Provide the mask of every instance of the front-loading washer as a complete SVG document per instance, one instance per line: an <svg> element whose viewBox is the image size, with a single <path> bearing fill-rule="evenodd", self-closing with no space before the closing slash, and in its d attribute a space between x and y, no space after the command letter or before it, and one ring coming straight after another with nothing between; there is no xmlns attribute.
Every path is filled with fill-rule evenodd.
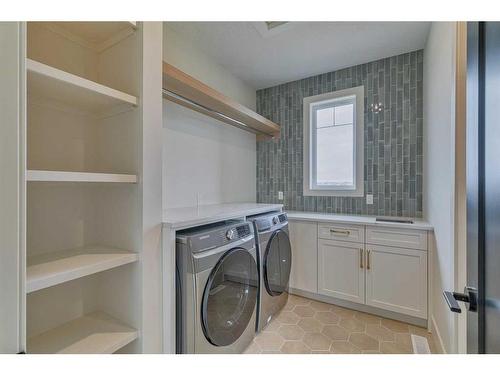
<svg viewBox="0 0 500 375"><path fill-rule="evenodd" d="M283 212L272 212L248 217L249 221L253 222L258 253L260 286L259 291L259 300L257 312L257 318L256 331L259 332L280 312L285 305L288 299L288 294L289 282L292 260L292 255L289 237L287 213Z"/></svg>
<svg viewBox="0 0 500 375"><path fill-rule="evenodd" d="M242 353L255 336L256 312L259 285L256 249L252 224L247 222L224 222L179 232L176 239L176 270L177 274L176 297L176 353L211 353L215 354L234 353Z"/></svg>

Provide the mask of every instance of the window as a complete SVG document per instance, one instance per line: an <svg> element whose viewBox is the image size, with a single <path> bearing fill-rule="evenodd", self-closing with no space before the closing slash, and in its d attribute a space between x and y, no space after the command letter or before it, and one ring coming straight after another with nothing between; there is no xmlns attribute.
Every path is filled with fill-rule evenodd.
<svg viewBox="0 0 500 375"><path fill-rule="evenodd" d="M364 196L363 163L363 145L364 87L360 86L350 89L342 90L320 95L304 98L304 196Z"/></svg>

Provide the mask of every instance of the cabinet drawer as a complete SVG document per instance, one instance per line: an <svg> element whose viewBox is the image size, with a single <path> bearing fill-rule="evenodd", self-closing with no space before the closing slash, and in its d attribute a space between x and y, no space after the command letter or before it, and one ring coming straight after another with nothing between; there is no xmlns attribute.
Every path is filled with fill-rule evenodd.
<svg viewBox="0 0 500 375"><path fill-rule="evenodd" d="M423 250L427 250L427 232L420 230L405 229L381 227L375 227L367 226L366 231L366 244L373 244L390 246L414 249Z"/></svg>
<svg viewBox="0 0 500 375"><path fill-rule="evenodd" d="M336 225L322 224L320 223L318 227L318 237L322 239L331 240L336 240L352 242L363 243L364 241L364 226L335 224Z"/></svg>

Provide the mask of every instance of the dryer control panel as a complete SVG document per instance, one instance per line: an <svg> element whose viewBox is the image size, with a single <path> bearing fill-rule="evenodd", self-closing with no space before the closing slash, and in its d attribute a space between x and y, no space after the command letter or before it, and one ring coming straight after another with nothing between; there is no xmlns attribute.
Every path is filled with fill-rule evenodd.
<svg viewBox="0 0 500 375"><path fill-rule="evenodd" d="M223 222L190 229L178 232L176 242L180 243L187 244L193 253L204 251L223 246L228 244L245 238L249 236L253 236L253 231L251 223L245 222Z"/></svg>

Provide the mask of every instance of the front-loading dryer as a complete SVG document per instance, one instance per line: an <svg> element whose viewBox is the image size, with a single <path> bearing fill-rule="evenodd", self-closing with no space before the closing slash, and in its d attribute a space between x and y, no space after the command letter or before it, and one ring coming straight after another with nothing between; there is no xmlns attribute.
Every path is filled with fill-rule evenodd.
<svg viewBox="0 0 500 375"><path fill-rule="evenodd" d="M176 297L176 353L242 353L255 336L256 310L258 299L258 278L257 257L252 224L247 222L224 222L179 232L176 241L176 270L177 274Z"/></svg>
<svg viewBox="0 0 500 375"><path fill-rule="evenodd" d="M288 292L292 258L291 245L290 245L287 214L283 212L272 212L253 216L248 218L249 221L253 222L258 253L260 286L259 291L259 301L257 313L257 320L256 331L259 332L280 312L285 305L288 299Z"/></svg>

